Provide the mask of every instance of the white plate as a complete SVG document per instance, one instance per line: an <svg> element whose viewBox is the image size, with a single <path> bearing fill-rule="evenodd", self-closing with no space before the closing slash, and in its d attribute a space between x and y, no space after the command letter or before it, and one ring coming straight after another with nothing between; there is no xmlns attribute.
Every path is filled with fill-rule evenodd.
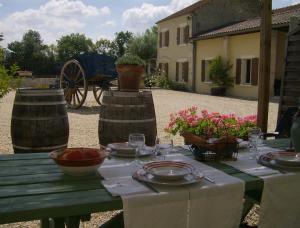
<svg viewBox="0 0 300 228"><path fill-rule="evenodd" d="M185 176L194 172L195 168L190 164L184 162L170 161L153 161L155 162L150 162L144 165L143 168L146 172L152 175L157 178L164 180L176 180L181 179Z"/></svg>
<svg viewBox="0 0 300 228"><path fill-rule="evenodd" d="M300 166L300 153L292 153L289 152L285 153L281 153L275 156L274 155L274 159L278 164L286 166Z"/></svg>
<svg viewBox="0 0 300 228"><path fill-rule="evenodd" d="M135 150L134 153L125 153L122 151L115 150L111 150L110 153L110 155L118 157L130 158L134 158L135 156ZM138 157L141 157L153 155L155 151L154 150L152 147L145 146L139 153Z"/></svg>
<svg viewBox="0 0 300 228"><path fill-rule="evenodd" d="M134 155L135 153L135 148L132 148L127 142L125 143L112 143L107 145L107 148L113 150L111 151L116 151L117 153L132 154Z"/></svg>
<svg viewBox="0 0 300 228"><path fill-rule="evenodd" d="M284 152L271 152L260 156L258 159L258 163L264 166L285 171L300 171L300 166L288 166L280 164L278 164L278 162L274 160L275 156L279 155L277 154L286 153Z"/></svg>
<svg viewBox="0 0 300 228"><path fill-rule="evenodd" d="M201 173L193 174L189 174L185 176L182 179L169 181L156 178L152 175L144 171L146 170L142 169L139 169L133 174L133 178L138 180L139 181L145 182L153 184L169 186L181 186L188 185L200 182L203 178L205 176Z"/></svg>

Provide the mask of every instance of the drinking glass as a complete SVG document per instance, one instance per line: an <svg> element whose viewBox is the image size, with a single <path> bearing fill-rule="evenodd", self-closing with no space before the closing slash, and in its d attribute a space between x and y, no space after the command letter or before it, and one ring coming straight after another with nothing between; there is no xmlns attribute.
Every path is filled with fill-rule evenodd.
<svg viewBox="0 0 300 228"><path fill-rule="evenodd" d="M138 163L138 158L140 154L140 152L143 148L145 144L145 135L141 133L131 133L133 134L129 134L129 145L134 148L135 148L135 162Z"/></svg>
<svg viewBox="0 0 300 228"><path fill-rule="evenodd" d="M159 138L157 138L156 143L156 150L158 154L166 155L170 153L173 149L173 140L170 135L167 135Z"/></svg>
<svg viewBox="0 0 300 228"><path fill-rule="evenodd" d="M252 159L256 158L258 151L258 147L261 146L262 142L262 137L261 139L262 134L261 133L261 129L257 127L256 127L248 130L249 147L250 153L250 159Z"/></svg>

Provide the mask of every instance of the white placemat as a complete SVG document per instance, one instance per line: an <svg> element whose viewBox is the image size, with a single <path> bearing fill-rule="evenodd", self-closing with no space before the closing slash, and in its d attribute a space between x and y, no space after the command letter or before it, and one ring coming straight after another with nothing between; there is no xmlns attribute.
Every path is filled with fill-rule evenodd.
<svg viewBox="0 0 300 228"><path fill-rule="evenodd" d="M146 228L150 227L163 228L170 227L175 228L218 227L227 228L238 227L242 211L244 190L244 183L240 180L230 176L218 170L187 157L180 154L173 154L162 157L168 160L184 161L193 164L197 170L202 172L215 181L215 184L208 182L204 180L197 184L191 186L177 187L153 186L160 192L144 192L144 188L137 187L140 183L134 181L134 188L130 188L131 179L127 179L134 169L131 165L120 166L112 161L108 164L104 165L99 171L102 176L107 179L102 183L112 185L114 189L114 193L120 194L123 202L124 216L124 223L126 228ZM118 185L121 185L117 193Z"/></svg>
<svg viewBox="0 0 300 228"><path fill-rule="evenodd" d="M285 227L292 228L296 228L300 227L300 189L300 172L296 173L289 173L283 174L276 170L257 164L256 159L250 159L250 153L246 150L239 154L238 161L224 162L227 164L246 173L262 178L264 181L264 186L261 203L259 224L259 228L280 228ZM268 147L263 147L259 149L261 153L265 153L278 151L280 150Z"/></svg>

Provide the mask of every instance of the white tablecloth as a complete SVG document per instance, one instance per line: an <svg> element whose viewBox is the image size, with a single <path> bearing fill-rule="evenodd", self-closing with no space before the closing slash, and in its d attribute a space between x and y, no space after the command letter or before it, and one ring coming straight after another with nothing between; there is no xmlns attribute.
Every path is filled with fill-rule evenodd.
<svg viewBox="0 0 300 228"><path fill-rule="evenodd" d="M264 182L264 186L261 203L260 213L259 228L300 228L300 172L296 173L289 173L283 174L275 170L257 164L256 159L249 159L250 153L246 151L240 151L238 161L234 162L224 162L242 171L262 178ZM266 148L260 148L261 153L263 151L267 152L276 151L276 149L265 147Z"/></svg>
<svg viewBox="0 0 300 228"><path fill-rule="evenodd" d="M180 187L170 187L154 186L160 192L158 194L148 189L148 192L140 191L136 191L129 193L127 188L121 195L123 203L125 227L136 228L166 228L170 227L175 228L194 228L199 227L210 228L229 228L238 227L240 220L243 205L244 183L240 180L230 176L216 169L179 154L167 155L166 159L171 160L175 160L188 162L192 164L200 171L215 181L215 184L209 182L204 180L198 184L190 186ZM107 180L102 182L104 185L108 183L113 186L114 183L118 183L124 188L120 179L123 181L131 175L134 167L127 164L127 167L122 166L122 162L118 161L110 160L100 168L100 174ZM140 183L136 182L135 185Z"/></svg>

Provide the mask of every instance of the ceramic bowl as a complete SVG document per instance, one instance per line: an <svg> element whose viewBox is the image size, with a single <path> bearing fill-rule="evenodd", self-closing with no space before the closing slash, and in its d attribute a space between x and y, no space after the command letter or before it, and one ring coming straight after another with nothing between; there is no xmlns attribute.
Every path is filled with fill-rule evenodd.
<svg viewBox="0 0 300 228"><path fill-rule="evenodd" d="M75 176L82 176L91 174L95 173L97 169L98 169L105 159L106 155L105 150L90 148L69 148L62 151L54 151L50 153L50 157L54 160L64 173Z"/></svg>

